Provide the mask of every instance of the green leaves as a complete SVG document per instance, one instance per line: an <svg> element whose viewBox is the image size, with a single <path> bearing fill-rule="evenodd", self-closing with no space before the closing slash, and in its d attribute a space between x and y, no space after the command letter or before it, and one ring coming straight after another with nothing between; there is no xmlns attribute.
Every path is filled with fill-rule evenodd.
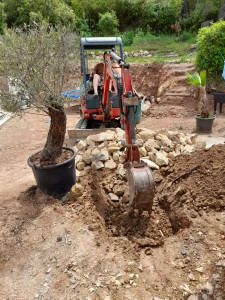
<svg viewBox="0 0 225 300"><path fill-rule="evenodd" d="M206 71L201 71L200 74L198 72L190 73L186 73L187 79L187 83L190 84L204 87L206 84Z"/></svg>
<svg viewBox="0 0 225 300"><path fill-rule="evenodd" d="M199 69L203 69L207 71L212 77L216 77L221 76L223 69L223 60L220 56L219 49L225 58L225 21L221 21L211 25L211 26L200 29L197 38L198 52L197 50L196 64Z"/></svg>
<svg viewBox="0 0 225 300"><path fill-rule="evenodd" d="M79 43L77 37L68 28L60 26L54 28L48 25L43 26L27 27L20 29L11 29L5 30L5 34L0 37L0 76L7 78L10 85L9 93L0 91L1 106L8 110L20 112L21 107L21 103L29 101L30 105L40 110L45 111L51 104L50 99L54 99L58 105L62 105L64 98L62 94L64 88L65 73L69 68L72 73L77 64L76 60L71 61L71 54L76 54Z"/></svg>
<svg viewBox="0 0 225 300"><path fill-rule="evenodd" d="M104 14L100 14L100 19L98 23L98 26L101 31L102 31L103 35L107 36L108 35L114 35L117 31L118 26L119 24L118 20L114 11L110 12L112 13L108 12Z"/></svg>

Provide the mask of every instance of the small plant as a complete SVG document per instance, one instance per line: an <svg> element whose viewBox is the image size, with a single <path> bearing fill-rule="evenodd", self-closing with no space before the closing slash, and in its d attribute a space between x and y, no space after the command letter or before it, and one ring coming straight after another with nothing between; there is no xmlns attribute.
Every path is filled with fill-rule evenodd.
<svg viewBox="0 0 225 300"><path fill-rule="evenodd" d="M207 118L209 117L209 113L208 109L206 91L206 71L201 71L200 73L196 72L192 73L186 73L187 79L188 84L199 86L199 95L198 108L198 112L201 118Z"/></svg>
<svg viewBox="0 0 225 300"><path fill-rule="evenodd" d="M183 130L183 126L181 124L178 128L178 130Z"/></svg>

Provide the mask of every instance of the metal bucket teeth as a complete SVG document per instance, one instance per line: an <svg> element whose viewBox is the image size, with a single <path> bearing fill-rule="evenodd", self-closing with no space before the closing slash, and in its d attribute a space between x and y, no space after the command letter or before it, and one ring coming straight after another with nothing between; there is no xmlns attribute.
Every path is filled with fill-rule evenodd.
<svg viewBox="0 0 225 300"><path fill-rule="evenodd" d="M130 163L127 169L128 174L129 194L129 203L130 207L129 211L131 212L134 208L139 210L139 212L146 211L151 212L152 208L155 188L155 185L152 173L150 169L146 164L142 163Z"/></svg>

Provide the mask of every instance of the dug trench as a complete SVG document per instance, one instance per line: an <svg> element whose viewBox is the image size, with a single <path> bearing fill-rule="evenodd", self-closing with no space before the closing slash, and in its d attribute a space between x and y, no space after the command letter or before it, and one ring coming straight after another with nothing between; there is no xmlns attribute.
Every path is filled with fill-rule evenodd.
<svg viewBox="0 0 225 300"><path fill-rule="evenodd" d="M83 205L88 198L93 204L94 210L96 214L96 223L92 221L90 227L103 229L109 235L116 237L124 236L132 243L138 247L142 248L147 247L156 247L162 245L166 237L176 234L180 231L193 225L195 219L200 218L204 213L217 212L223 212L225 207L225 184L223 179L225 171L222 163L225 159L225 148L222 144L211 148L189 154L179 156L170 161L169 166L153 171L156 185L156 191L151 215L146 212L140 214L136 210L132 216L128 216L129 197L128 194L128 184L126 177L108 170L98 171L91 171L79 178L78 183L81 182L86 188L84 195L79 196L72 191L70 197L71 201L78 200L75 205ZM116 190L118 196L116 200L112 200L108 195Z"/></svg>

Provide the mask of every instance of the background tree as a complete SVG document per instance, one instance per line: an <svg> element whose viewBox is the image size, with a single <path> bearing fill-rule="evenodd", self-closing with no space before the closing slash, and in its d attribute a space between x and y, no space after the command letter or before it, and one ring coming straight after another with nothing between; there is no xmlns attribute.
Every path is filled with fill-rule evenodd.
<svg viewBox="0 0 225 300"><path fill-rule="evenodd" d="M41 163L54 164L61 155L66 129L66 117L63 104L64 100L62 93L65 76L65 72L67 68L73 69L76 62L70 58L76 53L77 40L75 35L71 33L69 29L62 27L55 28L47 26L37 26L34 28L25 28L25 30L11 29L6 30L4 35L0 36L0 75L8 79L17 92L13 92L11 88L9 91L1 91L0 96L1 101L0 105L3 109L17 113L22 113L21 101L25 100L27 105L45 113L49 115L51 119L51 123L46 143L44 148L41 153Z"/></svg>
<svg viewBox="0 0 225 300"><path fill-rule="evenodd" d="M103 35L107 36L108 35L113 35L118 31L118 27L119 23L118 20L114 11L113 11L110 13L100 14L100 19L98 23L98 28L99 26L100 31L102 31Z"/></svg>
<svg viewBox="0 0 225 300"><path fill-rule="evenodd" d="M7 16L6 20L9 27L16 26L22 26L25 24L32 24L33 21L44 21L49 23L53 25L62 24L70 25L74 25L76 20L75 14L70 6L63 0L19 0L15 2L14 0L3 0L5 7L5 12Z"/></svg>
<svg viewBox="0 0 225 300"><path fill-rule="evenodd" d="M3 30L6 24L5 22L6 18L6 15L4 9L4 4L2 3L0 3L0 34L4 33L3 32Z"/></svg>

